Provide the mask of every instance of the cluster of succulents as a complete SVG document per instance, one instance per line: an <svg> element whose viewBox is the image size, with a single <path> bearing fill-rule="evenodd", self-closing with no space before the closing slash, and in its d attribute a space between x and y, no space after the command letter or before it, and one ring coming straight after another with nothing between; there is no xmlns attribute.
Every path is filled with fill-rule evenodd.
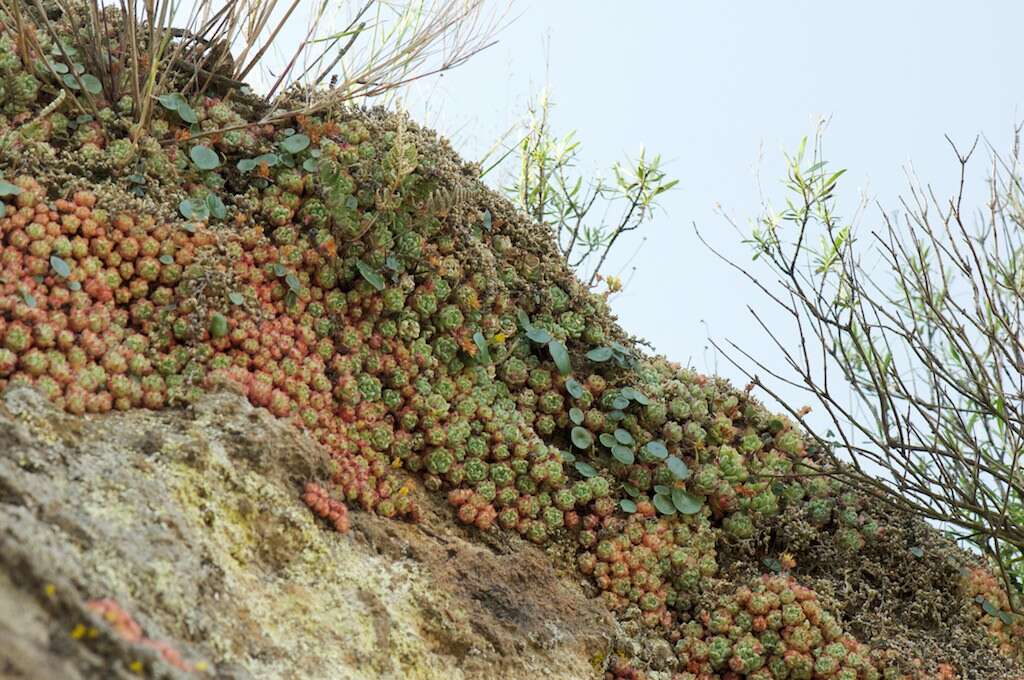
<svg viewBox="0 0 1024 680"><path fill-rule="evenodd" d="M1005 590L999 581L991 571L981 566L972 566L963 568L962 590L965 596L976 605L973 612L992 640L1004 655L1020 660L1024 659L1024 616L1015 611Z"/></svg>
<svg viewBox="0 0 1024 680"><path fill-rule="evenodd" d="M319 439L334 459L330 484L307 484L302 500L342 533L349 528L348 503L391 517L418 520L413 485L446 496L458 520L479 530L510 530L539 545L570 545L577 565L621 616L635 617L673 641L681 666L696 677L875 677L884 659L850 638L810 591L781 576L768 576L709 610L701 608L701 593L719 574L718 551L723 543L750 546L784 516L798 518L851 554L867 549L885 530L866 502L825 475L796 427L726 383L639 353L613 323L601 297L589 295L562 265L547 234L480 187L471 170L435 139L399 116L344 110L273 125L253 125L228 101L164 94L150 130L126 130L117 122L135 103L99 101L101 117L66 118L59 105L46 113L44 134L11 136L19 121L0 119L0 147L31 168L30 157L73 159L83 176L68 182L16 173L0 162L0 386L30 384L76 415L185 404L202 390L228 385ZM0 34L0 107L23 113L36 102L7 33ZM979 601L979 617L1008 654L1024 637L1020 626L987 613ZM996 584L972 577L970 594L1004 610Z"/></svg>
<svg viewBox="0 0 1024 680"><path fill-rule="evenodd" d="M178 649L166 642L145 636L142 628L135 620L116 600L109 598L100 598L85 602L85 608L100 618L113 633L126 642L150 648L159 654L166 663L182 671L188 672L206 670L207 666L205 662L192 663L186 660ZM141 661L135 661L133 668L137 673L142 667Z"/></svg>
<svg viewBox="0 0 1024 680"><path fill-rule="evenodd" d="M683 637L676 643L677 656L686 669L685 678L708 677L715 673L731 673L738 677L768 678L840 678L846 680L882 678L878 655L846 633L835 616L823 608L814 590L802 586L789 576L765 575L699 610L693 620L682 626Z"/></svg>

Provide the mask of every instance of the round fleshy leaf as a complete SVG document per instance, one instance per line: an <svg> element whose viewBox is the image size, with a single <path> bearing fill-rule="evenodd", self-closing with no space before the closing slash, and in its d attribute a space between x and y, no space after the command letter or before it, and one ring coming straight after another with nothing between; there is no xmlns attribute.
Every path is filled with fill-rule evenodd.
<svg viewBox="0 0 1024 680"><path fill-rule="evenodd" d="M528 331L533 328L533 326L527 314L522 310L517 310L516 314L520 325L523 329Z"/></svg>
<svg viewBox="0 0 1024 680"><path fill-rule="evenodd" d="M611 403L612 408L619 410L622 410L628 407L629 403L629 400L621 396L616 396Z"/></svg>
<svg viewBox="0 0 1024 680"><path fill-rule="evenodd" d="M577 425L581 425L584 420L584 414L582 410L576 407L572 407L569 412L569 417L570 421Z"/></svg>
<svg viewBox="0 0 1024 680"><path fill-rule="evenodd" d="M563 461L567 463L575 463L576 459L575 455L568 451L560 451L560 455Z"/></svg>
<svg viewBox="0 0 1024 680"><path fill-rule="evenodd" d="M648 442L645 446L645 451L651 456L660 460L664 460L668 455L668 451L664 443L659 440L655 440Z"/></svg>
<svg viewBox="0 0 1024 680"><path fill-rule="evenodd" d="M198 145L191 148L189 153L190 157L198 169L207 171L215 169L220 166L221 162L219 156L214 150L206 146Z"/></svg>
<svg viewBox="0 0 1024 680"><path fill-rule="evenodd" d="M292 273L288 273L285 278L285 282L288 287L292 291L297 293L301 291L301 284L299 280L296 275Z"/></svg>
<svg viewBox="0 0 1024 680"><path fill-rule="evenodd" d="M171 265L175 262L174 258L170 255L165 254L160 256L157 260L162 264L167 265Z"/></svg>
<svg viewBox="0 0 1024 680"><path fill-rule="evenodd" d="M620 499L619 504L620 508L625 512L629 514L634 514L637 510L637 506L635 502L631 500L627 499Z"/></svg>
<svg viewBox="0 0 1024 680"><path fill-rule="evenodd" d="M625 413L620 410L613 410L606 413L606 417L610 420L614 422L618 422L625 419Z"/></svg>
<svg viewBox="0 0 1024 680"><path fill-rule="evenodd" d="M582 461L576 461L574 466L578 473L585 478L590 478L597 475L597 470L591 465Z"/></svg>
<svg viewBox="0 0 1024 680"><path fill-rule="evenodd" d="M280 161L280 155L273 153L269 153L258 156L254 160L257 165L265 163L270 167L276 166Z"/></svg>
<svg viewBox="0 0 1024 680"><path fill-rule="evenodd" d="M691 473L687 465L682 460L675 456L671 456L666 461L666 466L675 478L679 480L684 480L690 477Z"/></svg>
<svg viewBox="0 0 1024 680"><path fill-rule="evenodd" d="M690 515L698 513L703 505L703 498L696 496L690 494L682 489L676 488L672 490L671 498L673 505L681 514Z"/></svg>
<svg viewBox="0 0 1024 680"><path fill-rule="evenodd" d="M670 495L671 491L670 487L663 485L654 485L654 492L659 494Z"/></svg>
<svg viewBox="0 0 1024 680"><path fill-rule="evenodd" d="M585 390L582 384L574 378L568 378L565 382L565 386L567 391L573 398L578 399L582 398Z"/></svg>
<svg viewBox="0 0 1024 680"><path fill-rule="evenodd" d="M630 465L634 463L635 459L634 453L630 448L620 445L615 445L612 449L612 455L617 461L625 465Z"/></svg>
<svg viewBox="0 0 1024 680"><path fill-rule="evenodd" d="M631 387L626 387L621 390L622 396L644 406L649 405L651 402L649 398L639 391Z"/></svg>
<svg viewBox="0 0 1024 680"><path fill-rule="evenodd" d="M217 219L225 219L227 212L226 207L221 198L215 194L209 194L206 201L210 214Z"/></svg>
<svg viewBox="0 0 1024 680"><path fill-rule="evenodd" d="M310 143L310 139L307 135L299 133L301 134L294 134L284 139L280 145L282 149L291 154L297 154L309 147Z"/></svg>
<svg viewBox="0 0 1024 680"><path fill-rule="evenodd" d="M243 304L244 298L240 293L232 291L228 295L229 301L233 304L237 306Z"/></svg>
<svg viewBox="0 0 1024 680"><path fill-rule="evenodd" d="M622 428L615 429L614 435L615 439L621 444L628 446L634 444L634 439L632 435L626 430Z"/></svg>
<svg viewBox="0 0 1024 680"><path fill-rule="evenodd" d="M586 358L594 362L600 363L608 361L612 356L612 350L607 347L600 347L589 351L586 355Z"/></svg>
<svg viewBox="0 0 1024 680"><path fill-rule="evenodd" d="M634 498L640 495L639 489L632 485L627 483L623 484L623 490L630 496Z"/></svg>
<svg viewBox="0 0 1024 680"><path fill-rule="evenodd" d="M614 436L608 433L602 433L599 437L599 441L605 446L609 448L617 445L617 441L615 440Z"/></svg>
<svg viewBox="0 0 1024 680"><path fill-rule="evenodd" d="M584 449L589 449L593 444L593 437L590 431L580 426L574 426L571 431L571 438L572 442L577 448Z"/></svg>
<svg viewBox="0 0 1024 680"><path fill-rule="evenodd" d="M258 164L255 159L249 158L243 158L238 161L236 165L237 169L244 174L249 172L256 168Z"/></svg>
<svg viewBox="0 0 1024 680"><path fill-rule="evenodd" d="M102 85L100 80L96 76L89 74L85 74L81 76L82 84L86 91L87 91L91 94L97 95L102 92Z"/></svg>
<svg viewBox="0 0 1024 680"><path fill-rule="evenodd" d="M653 504L659 513L666 515L672 515L676 514L676 509L671 499L667 496L663 494L656 494L653 499Z"/></svg>

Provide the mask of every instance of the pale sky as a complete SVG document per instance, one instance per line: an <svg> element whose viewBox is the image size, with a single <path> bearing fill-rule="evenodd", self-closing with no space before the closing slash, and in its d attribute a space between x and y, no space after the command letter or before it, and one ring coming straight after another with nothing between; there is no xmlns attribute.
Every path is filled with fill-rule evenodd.
<svg viewBox="0 0 1024 680"><path fill-rule="evenodd" d="M779 334L786 335L784 320L757 292L696 241L694 222L719 250L747 265L751 254L715 209L719 205L743 225L758 215L757 169L768 195L779 198L784 169L780 151L793 149L821 116L832 117L825 142L832 165L847 168L840 213L851 214L861 193L893 210L906 186L905 171L910 165L940 192L952 190L958 168L944 134L967 146L981 133L1001 149L1008 148L1013 125L1024 116L1024 95L1018 85L1024 3L1009 0L967 3L950 0L865 1L850 3L792 0L784 2L693 0L636 0L630 3L589 0L519 0L499 43L458 70L424 83L409 93L406 105L416 118L440 130L468 159L478 159L525 110L527 102L547 83L555 104L552 117L555 132L578 131L586 167L599 170L641 147L664 156L669 173L680 180L677 189L662 200L663 209L643 231L649 240L632 262L639 268L625 292L614 298L613 306L625 328L649 341L669 358L743 382L742 376L708 347L707 337L730 338L777 367L781 361L745 308L752 304L780 323ZM605 272L612 273L636 250L636 238L618 248ZM970 186L983 189L985 166L979 156ZM861 225L867 230L879 220L873 208Z"/></svg>

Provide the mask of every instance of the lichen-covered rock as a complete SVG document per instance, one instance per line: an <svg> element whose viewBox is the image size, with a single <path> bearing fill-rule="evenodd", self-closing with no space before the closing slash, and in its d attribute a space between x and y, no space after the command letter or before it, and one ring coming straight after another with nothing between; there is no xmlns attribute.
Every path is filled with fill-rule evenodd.
<svg viewBox="0 0 1024 680"><path fill-rule="evenodd" d="M519 540L473 541L425 497L422 523L414 526L358 513L354 530L345 535L327 530L297 499L302 480L323 476L328 459L314 441L232 393L207 394L187 409L127 412L86 421L59 413L33 390L13 389L0 402L0 672L3 678L215 677L236 678L590 678L610 648L615 622L599 603L586 597L572 574L556 571L541 550Z"/></svg>

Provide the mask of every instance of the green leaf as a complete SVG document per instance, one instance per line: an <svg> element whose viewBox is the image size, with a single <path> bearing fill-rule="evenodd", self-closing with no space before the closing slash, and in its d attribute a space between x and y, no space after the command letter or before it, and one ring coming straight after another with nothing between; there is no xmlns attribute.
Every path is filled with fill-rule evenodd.
<svg viewBox="0 0 1024 680"><path fill-rule="evenodd" d="M207 197L206 203L210 213L214 217L223 220L227 214L227 209L221 198L215 194L210 193Z"/></svg>
<svg viewBox="0 0 1024 680"><path fill-rule="evenodd" d="M565 382L566 391L574 398L579 399L583 397L585 391L582 384L574 378L568 378Z"/></svg>
<svg viewBox="0 0 1024 680"><path fill-rule="evenodd" d="M243 173L247 173L256 168L258 164L256 160L251 158L242 158L237 162L236 166L239 171Z"/></svg>
<svg viewBox="0 0 1024 680"><path fill-rule="evenodd" d="M187 104L187 102L181 93L168 93L157 97L158 102L165 108L172 111L177 111L181 104Z"/></svg>
<svg viewBox="0 0 1024 680"><path fill-rule="evenodd" d="M296 275L292 273L288 273L285 278L285 281L289 289L297 293L301 292L301 285L299 280Z"/></svg>
<svg viewBox="0 0 1024 680"><path fill-rule="evenodd" d="M672 490L671 498L673 505L681 514L690 515L698 513L703 505L704 499L700 497L692 495L680 488L676 488Z"/></svg>
<svg viewBox="0 0 1024 680"><path fill-rule="evenodd" d="M287 152L293 154L297 154L309 147L310 143L309 137L304 134L294 134L284 139L280 144L281 148Z"/></svg>
<svg viewBox="0 0 1024 680"><path fill-rule="evenodd" d="M593 444L593 436L590 431L585 428L578 426L574 426L571 431L571 438L572 442L577 448L584 449L589 449Z"/></svg>
<svg viewBox="0 0 1024 680"><path fill-rule="evenodd" d="M493 219L491 212L489 210L485 210L483 214L483 226L486 231L490 231L492 229Z"/></svg>
<svg viewBox="0 0 1024 680"><path fill-rule="evenodd" d="M575 455L568 451L560 451L560 455L563 461L567 463L575 463L576 459Z"/></svg>
<svg viewBox="0 0 1024 680"><path fill-rule="evenodd" d="M762 562L766 568L775 573L781 573L782 569L782 565L780 561L774 558L767 557L763 558Z"/></svg>
<svg viewBox="0 0 1024 680"><path fill-rule="evenodd" d="M612 456L619 462L625 465L629 465L634 464L635 458L633 451L628 447L620 445L616 445L612 447Z"/></svg>
<svg viewBox="0 0 1024 680"><path fill-rule="evenodd" d="M999 610L996 606L986 599L981 604L983 611L987 614L991 616L998 616Z"/></svg>
<svg viewBox="0 0 1024 680"><path fill-rule="evenodd" d="M540 328L533 327L526 331L527 337L534 342L541 344L546 344L553 339L551 335L547 330Z"/></svg>
<svg viewBox="0 0 1024 680"><path fill-rule="evenodd" d="M85 90L92 94L97 95L102 92L102 82L95 76L90 74L86 74L81 76L82 85L84 86Z"/></svg>
<svg viewBox="0 0 1024 680"><path fill-rule="evenodd" d="M596 469L591 465L582 461L577 461L574 466L578 473L585 478L590 478L595 476L598 474Z"/></svg>
<svg viewBox="0 0 1024 680"><path fill-rule="evenodd" d="M554 362L560 373L563 375L569 374L572 370L571 362L568 351L563 343L557 340L553 340L548 343L548 348Z"/></svg>
<svg viewBox="0 0 1024 680"><path fill-rule="evenodd" d="M687 465L682 460L675 456L670 456L666 462L666 466L676 479L683 480L690 478L691 473Z"/></svg>
<svg viewBox="0 0 1024 680"><path fill-rule="evenodd" d="M280 155L273 153L269 153L258 156L254 160L257 165L265 163L270 167L276 166L280 161Z"/></svg>
<svg viewBox="0 0 1024 680"><path fill-rule="evenodd" d="M619 392L622 396L644 406L649 405L651 402L649 398L634 388L630 387L625 387Z"/></svg>
<svg viewBox="0 0 1024 680"><path fill-rule="evenodd" d="M635 443L633 436L626 430L622 428L619 428L614 431L614 436L616 440L620 443L624 445L631 445Z"/></svg>
<svg viewBox="0 0 1024 680"><path fill-rule="evenodd" d="M190 150L190 157L195 165L201 170L207 171L215 169L220 166L221 161L218 155L214 150L207 146L197 145Z"/></svg>
<svg viewBox="0 0 1024 680"><path fill-rule="evenodd" d="M658 512L665 515L672 515L676 514L676 509L672 501L668 496L661 494L656 494L653 499L653 503Z"/></svg>
<svg viewBox="0 0 1024 680"><path fill-rule="evenodd" d="M582 410L576 407L574 407L569 410L569 417L570 421L577 425L581 425L584 420L584 414Z"/></svg>
<svg viewBox="0 0 1024 680"><path fill-rule="evenodd" d="M362 277L370 283L377 291L383 291L385 286L384 278L371 266L359 258L356 262L356 266Z"/></svg>
<svg viewBox="0 0 1024 680"><path fill-rule="evenodd" d="M601 347L589 351L586 355L586 358L594 362L601 363L608 361L612 356L612 350L607 347Z"/></svg>
<svg viewBox="0 0 1024 680"><path fill-rule="evenodd" d="M36 299L31 293L23 291L21 293L21 297L23 301L27 306L31 308L35 308L37 304Z"/></svg>
<svg viewBox="0 0 1024 680"><path fill-rule="evenodd" d="M527 314L522 310L517 310L516 315L521 327L525 330L529 330L533 328L532 324Z"/></svg>
<svg viewBox="0 0 1024 680"><path fill-rule="evenodd" d="M0 197L6 197L21 194L23 190L20 187L0 179Z"/></svg>
<svg viewBox="0 0 1024 680"><path fill-rule="evenodd" d="M275 276L279 278L284 277L289 273L286 267L280 263L275 262L273 265L273 269Z"/></svg>
<svg viewBox="0 0 1024 680"><path fill-rule="evenodd" d="M616 396L611 403L612 408L619 410L626 409L629 405L629 400L621 396Z"/></svg>
<svg viewBox="0 0 1024 680"><path fill-rule="evenodd" d="M491 359L486 339L481 331L477 330L473 335L473 339L478 351L478 356L483 363L491 363Z"/></svg>
<svg viewBox="0 0 1024 680"><path fill-rule="evenodd" d="M634 486L625 482L623 485L623 490L630 496L634 498L640 495L640 490Z"/></svg>
<svg viewBox="0 0 1024 680"><path fill-rule="evenodd" d="M71 270L69 265L63 259L56 255L51 255L50 260L51 267L59 277L65 279L70 276Z"/></svg>
<svg viewBox="0 0 1024 680"><path fill-rule="evenodd" d="M315 172L318 168L318 161L313 158L308 158L303 162L302 167L305 171L310 173Z"/></svg>
<svg viewBox="0 0 1024 680"><path fill-rule="evenodd" d="M620 410L612 410L605 414L608 419L614 422L618 422L624 420L626 416L624 412Z"/></svg>
<svg viewBox="0 0 1024 680"><path fill-rule="evenodd" d="M228 298L231 303L235 305L241 305L244 301L244 297L240 293L232 291L228 294Z"/></svg>
<svg viewBox="0 0 1024 680"><path fill-rule="evenodd" d="M158 258L159 262L165 265L169 265L174 264L175 260L171 255L165 255L162 255Z"/></svg>
<svg viewBox="0 0 1024 680"><path fill-rule="evenodd" d="M667 448L663 442L659 440L654 440L647 443L644 448L649 455L660 460L664 460L668 454Z"/></svg>
<svg viewBox="0 0 1024 680"><path fill-rule="evenodd" d="M599 441L605 446L609 449L617 444L617 442L611 434L607 433L602 433L599 437Z"/></svg>
<svg viewBox="0 0 1024 680"><path fill-rule="evenodd" d="M655 493L669 495L671 494L671 488L663 485L655 485L653 488Z"/></svg>
<svg viewBox="0 0 1024 680"><path fill-rule="evenodd" d="M72 73L67 73L62 76L62 80L65 86L74 91L77 91L81 89L78 83L78 81Z"/></svg>
<svg viewBox="0 0 1024 680"><path fill-rule="evenodd" d="M914 546L909 549L909 551L912 555L918 559L923 558L924 554L924 550L919 546Z"/></svg>
<svg viewBox="0 0 1024 680"><path fill-rule="evenodd" d="M637 510L637 506L635 502L631 500L627 499L620 499L619 504L620 508L625 512L629 514L634 514Z"/></svg>

